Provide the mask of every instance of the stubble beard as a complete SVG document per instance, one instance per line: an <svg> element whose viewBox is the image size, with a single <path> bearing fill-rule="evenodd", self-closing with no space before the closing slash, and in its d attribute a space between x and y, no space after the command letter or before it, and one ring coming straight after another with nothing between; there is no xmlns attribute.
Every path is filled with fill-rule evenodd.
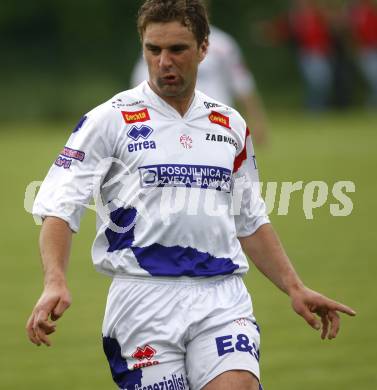
<svg viewBox="0 0 377 390"><path fill-rule="evenodd" d="M181 77L179 77L177 83L173 85L169 85L165 83L162 79L158 78L156 81L156 84L161 95L165 97L178 97L184 95L187 88L187 86L184 81Z"/></svg>

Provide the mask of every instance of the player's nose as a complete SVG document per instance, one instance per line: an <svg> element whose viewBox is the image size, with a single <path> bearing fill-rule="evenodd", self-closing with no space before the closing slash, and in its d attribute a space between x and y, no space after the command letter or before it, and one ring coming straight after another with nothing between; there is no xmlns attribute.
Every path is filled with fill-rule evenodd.
<svg viewBox="0 0 377 390"><path fill-rule="evenodd" d="M172 65L172 61L170 53L166 50L162 50L160 54L159 62L159 66L162 68L168 68Z"/></svg>

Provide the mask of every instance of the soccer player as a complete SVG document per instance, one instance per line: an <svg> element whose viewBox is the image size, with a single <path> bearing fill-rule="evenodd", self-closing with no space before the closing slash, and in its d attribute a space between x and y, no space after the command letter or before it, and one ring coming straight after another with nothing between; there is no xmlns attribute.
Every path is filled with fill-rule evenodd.
<svg viewBox="0 0 377 390"><path fill-rule="evenodd" d="M257 169L249 132L243 119L236 111L195 90L197 70L207 51L209 28L205 9L200 0L147 0L139 10L138 27L149 72L149 79L133 89L123 92L86 114L79 123L47 175L36 198L33 212L44 219L41 231L40 245L45 277L44 290L27 323L28 336L33 343L50 345L49 335L55 331L55 320L59 319L71 303L65 275L68 264L72 233L79 230L80 218L91 197L97 201L97 232L92 253L96 269L113 277L108 297L102 332L104 349L115 381L120 389L254 390L259 388L259 329L252 311L251 299L242 280L248 269L246 254L266 276L290 297L293 309L315 329L322 327L321 337L335 338L339 329L339 312L355 315L353 310L306 287L297 275L268 219L259 191Z"/></svg>

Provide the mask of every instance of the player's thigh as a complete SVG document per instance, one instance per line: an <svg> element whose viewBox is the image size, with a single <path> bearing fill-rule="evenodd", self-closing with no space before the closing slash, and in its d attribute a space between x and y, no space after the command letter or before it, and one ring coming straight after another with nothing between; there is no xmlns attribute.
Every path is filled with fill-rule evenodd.
<svg viewBox="0 0 377 390"><path fill-rule="evenodd" d="M104 350L109 363L113 379L121 390L188 389L186 378L185 359L185 347L183 337L185 331L184 322L184 315L185 311L180 308L181 302L178 291L166 284L146 283L130 280L125 281L121 280L114 280L110 289L102 331Z"/></svg>
<svg viewBox="0 0 377 390"><path fill-rule="evenodd" d="M171 389L190 390L187 383L184 356L180 359L163 359L159 361L150 356L157 351L148 345L142 348L137 347L133 356L123 356L121 352L121 348L117 340L109 338L104 338L104 349L107 356L113 379L119 389L126 390L150 390ZM136 356L140 362L135 365L130 364Z"/></svg>
<svg viewBox="0 0 377 390"><path fill-rule="evenodd" d="M223 373L217 376L200 390L260 390L259 380L251 373L247 371L236 370L232 370Z"/></svg>
<svg viewBox="0 0 377 390"><path fill-rule="evenodd" d="M225 326L213 327L199 334L186 345L186 366L187 374L190 386L193 390L198 390L202 389L212 381L216 379L216 383L223 381L237 380L239 382L247 381L251 386L254 382L253 378L259 378L259 350L260 338L257 327L252 320L243 318L241 327L236 320L231 322ZM244 387L239 387L235 386L234 389L244 389ZM231 390L226 385L224 389ZM245 386L245 390L250 389ZM212 384L211 388L215 389Z"/></svg>

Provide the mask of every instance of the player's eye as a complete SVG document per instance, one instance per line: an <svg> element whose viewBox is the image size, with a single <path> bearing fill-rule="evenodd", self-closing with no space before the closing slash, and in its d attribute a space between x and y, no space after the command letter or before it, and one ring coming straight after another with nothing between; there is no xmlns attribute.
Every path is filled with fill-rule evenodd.
<svg viewBox="0 0 377 390"><path fill-rule="evenodd" d="M180 53L184 51L185 49L186 51L186 46L181 45L177 46L179 45L175 46L172 46L170 50L172 51L170 52L176 53Z"/></svg>
<svg viewBox="0 0 377 390"><path fill-rule="evenodd" d="M147 48L148 51L154 55L157 55L161 53L161 49L159 47L151 46L148 45Z"/></svg>

